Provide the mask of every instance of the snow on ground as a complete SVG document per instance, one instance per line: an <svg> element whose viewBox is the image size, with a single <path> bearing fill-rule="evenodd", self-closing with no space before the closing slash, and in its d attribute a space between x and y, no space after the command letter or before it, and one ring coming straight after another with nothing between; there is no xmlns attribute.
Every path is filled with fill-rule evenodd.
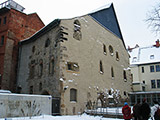
<svg viewBox="0 0 160 120"><path fill-rule="evenodd" d="M55 116L45 115L34 117L28 118L30 117L24 117L22 118L23 117L16 118L0 119L1 120L122 120L124 119L112 118L104 118L100 116L91 116L84 114L82 115L68 116Z"/></svg>

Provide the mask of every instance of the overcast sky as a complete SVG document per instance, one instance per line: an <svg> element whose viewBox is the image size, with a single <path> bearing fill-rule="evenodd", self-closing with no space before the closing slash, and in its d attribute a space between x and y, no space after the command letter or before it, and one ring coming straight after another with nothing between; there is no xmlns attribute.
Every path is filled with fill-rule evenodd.
<svg viewBox="0 0 160 120"><path fill-rule="evenodd" d="M128 46L128 45L132 47L138 44L141 46L146 46L154 44L157 39L159 39L160 36L155 36L148 27L146 23L145 24L146 15L154 6L158 4L159 0L14 0L25 8L24 12L28 14L36 12L40 17L42 20L46 25L48 24L55 19L60 18L70 18L86 14L102 6L104 6L108 4L109 3L113 2L116 13L121 30L126 46ZM0 3L5 1L7 0L0 0Z"/></svg>

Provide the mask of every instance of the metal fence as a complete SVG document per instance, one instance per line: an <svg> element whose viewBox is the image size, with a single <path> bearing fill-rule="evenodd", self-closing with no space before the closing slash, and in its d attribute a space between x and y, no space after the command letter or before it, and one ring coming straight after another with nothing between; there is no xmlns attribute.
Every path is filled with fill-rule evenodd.
<svg viewBox="0 0 160 120"><path fill-rule="evenodd" d="M103 107L98 107L94 109L86 109L85 112L86 113L90 115L100 115L106 117L107 117L122 118L123 114L122 116L122 107L109 107L101 108Z"/></svg>

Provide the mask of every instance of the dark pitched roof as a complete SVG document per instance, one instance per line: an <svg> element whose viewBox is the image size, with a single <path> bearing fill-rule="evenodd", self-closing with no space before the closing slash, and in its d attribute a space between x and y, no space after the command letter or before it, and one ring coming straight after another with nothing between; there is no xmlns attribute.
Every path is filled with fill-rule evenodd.
<svg viewBox="0 0 160 120"><path fill-rule="evenodd" d="M93 19L94 19L100 24L106 28L117 36L121 39L125 47L125 45L123 39L123 38L119 25L116 15L113 5L114 4L111 4L105 8L89 14Z"/></svg>

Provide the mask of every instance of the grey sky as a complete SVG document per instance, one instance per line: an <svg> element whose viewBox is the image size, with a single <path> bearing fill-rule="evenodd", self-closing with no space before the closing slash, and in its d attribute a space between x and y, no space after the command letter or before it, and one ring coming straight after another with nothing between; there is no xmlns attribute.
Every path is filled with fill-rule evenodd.
<svg viewBox="0 0 160 120"><path fill-rule="evenodd" d="M37 12L40 17L42 20L46 25L52 21L57 18L70 18L86 14L96 9L109 3L113 2L116 13L121 30L126 46L130 45L132 47L136 45L134 44L138 44L141 46L147 46L155 43L159 36L155 36L147 26L147 24L143 21L147 18L146 17L147 12L151 10L159 1L160 4L159 0L13 0L15 1L21 5L26 8L24 12L28 14L31 13ZM0 2L2 1L3 2L7 0L0 0Z"/></svg>

